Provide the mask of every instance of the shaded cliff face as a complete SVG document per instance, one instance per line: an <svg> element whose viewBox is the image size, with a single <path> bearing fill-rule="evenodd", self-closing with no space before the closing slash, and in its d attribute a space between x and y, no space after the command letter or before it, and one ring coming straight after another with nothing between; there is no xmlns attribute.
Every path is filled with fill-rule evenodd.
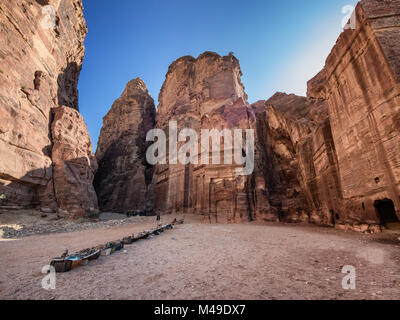
<svg viewBox="0 0 400 320"><path fill-rule="evenodd" d="M96 155L99 164L99 168L94 183L99 199L100 208L104 211L122 212L135 211L145 211L148 189L152 176L152 168L147 164L146 157L146 133L155 126L155 104L143 81L138 78L129 82L120 98L115 101L110 111L104 118Z"/></svg>
<svg viewBox="0 0 400 320"><path fill-rule="evenodd" d="M256 149L259 154L259 166L257 171L262 173L265 180L268 201L270 205L268 212L264 220L276 220L288 222L310 221L311 206L305 193L301 173L301 168L299 162L298 149L299 143L303 136L307 135L313 126L313 122L304 118L297 120L293 120L292 117L294 111L292 107L301 108L303 113L310 109L310 105L304 98L293 95L287 95L279 93L279 105L273 105L268 101L260 101L252 105L256 113L256 131L257 129ZM288 114L283 113L278 110L278 106L288 110Z"/></svg>
<svg viewBox="0 0 400 320"><path fill-rule="evenodd" d="M326 101L322 100L309 99L291 94L277 93L267 101L267 110L265 114L259 113L258 120L258 127L263 128L266 122L266 128L263 132L261 141L265 143L264 147L267 151L268 158L266 174L269 178L269 188L275 202L279 200L282 204L280 215L286 221L304 221L328 225L336 222L329 208L339 201L341 192L338 172L337 157L331 129Z"/></svg>
<svg viewBox="0 0 400 320"><path fill-rule="evenodd" d="M38 206L47 211L55 211L58 207L55 191L57 182L53 181L53 142L51 129L52 117L52 108L62 105L78 111L78 99L77 84L84 53L84 40L87 30L81 0L59 0L39 1L5 0L0 2L0 102L2 109L0 120L0 192L6 195L5 205L30 206ZM85 136L89 137L86 127L81 126ZM84 184L91 185L90 178ZM97 206L94 200L90 207Z"/></svg>

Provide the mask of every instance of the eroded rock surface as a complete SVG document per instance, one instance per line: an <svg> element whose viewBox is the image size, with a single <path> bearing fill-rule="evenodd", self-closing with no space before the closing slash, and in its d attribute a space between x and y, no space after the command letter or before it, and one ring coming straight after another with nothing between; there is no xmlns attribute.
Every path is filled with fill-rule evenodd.
<svg viewBox="0 0 400 320"><path fill-rule="evenodd" d="M99 169L95 181L95 186L99 199L100 208L104 211L118 212L139 211L147 211L148 188L152 178L152 169L147 163L145 155L147 146L146 139L147 132L154 127L155 117L155 104L143 81L138 78L129 82L120 98L115 101L110 111L104 118L96 154L99 164Z"/></svg>
<svg viewBox="0 0 400 320"><path fill-rule="evenodd" d="M357 28L343 31L326 62L325 68L308 83L307 97L277 93L268 100L249 105L241 77L239 61L231 54L224 57L212 52L205 52L197 58L188 56L178 59L170 66L159 97L159 106L156 114L153 100L141 79L132 80L105 118L96 155L101 165L94 181L102 210L122 212L138 210L162 214L180 212L201 214L211 222L237 222L253 220L310 222L365 232L379 231L380 225L400 219L400 82L400 1L361 0L356 9ZM97 201L91 183L97 167L86 127L78 111L77 83L84 53L83 41L86 33L81 1L7 1L0 3L0 100L3 110L0 120L0 193L7 194L6 205L37 206L46 211L62 210L78 216L97 209ZM169 136L169 125L176 122L178 134L183 128L194 129L200 139L202 130L251 129L255 131L255 148L254 171L249 175L237 175L238 164L201 164L202 151L200 144L197 152L198 164L157 164L153 169L146 161L146 132L155 127L165 132L169 142L177 137ZM42 23L44 6L49 4L55 8L55 24L50 28ZM172 160L171 151L168 144L167 159ZM179 141L178 149L186 142Z"/></svg>
<svg viewBox="0 0 400 320"><path fill-rule="evenodd" d="M78 110L78 98L77 83L84 55L84 41L87 31L81 0L57 0L41 1L5 0L0 2L0 102L2 109L0 120L0 193L4 193L7 197L2 205L37 207L49 212L57 210L58 206L55 191L56 184L53 179L52 156L53 143L51 131L52 115L52 108L63 106ZM87 128L81 125L84 135L88 137ZM67 136L72 139L79 137ZM87 207L95 207L94 204Z"/></svg>
<svg viewBox="0 0 400 320"><path fill-rule="evenodd" d="M316 170L325 170L325 190L320 188L319 193L320 209L325 217L330 217L337 224L358 224L362 223L373 224L380 224L392 216L390 220L396 219L395 210L400 218L400 165L399 134L400 88L399 84L400 68L399 44L400 40L400 1L389 1L365 0L359 3L356 9L357 25L356 30L347 30L342 33L327 60L324 70L309 82L308 98L325 99L328 108L330 129L326 126L320 136L329 137L325 146L333 147L324 161L316 162ZM332 168L334 162L337 168L329 173L325 168ZM313 150L318 153L318 143Z"/></svg>
<svg viewBox="0 0 400 320"><path fill-rule="evenodd" d="M379 225L398 220L400 207L399 188L399 128L398 124L400 103L399 96L399 50L400 30L398 26L400 19L400 1L386 1L364 0L359 3L356 9L357 25L356 30L347 30L342 33L327 60L325 68L308 83L308 98L278 93L268 101L284 114L289 130L283 125L278 126L283 135L273 140L278 141L285 135L293 148L296 162L294 168L308 207L309 220L316 223L334 225L342 229L373 232L379 231Z"/></svg>
<svg viewBox="0 0 400 320"><path fill-rule="evenodd" d="M253 110L247 103L247 96L240 78L241 74L239 62L232 54L223 57L211 52L205 52L196 59L192 57L183 57L174 62L170 67L160 94L156 128L163 129L169 136L169 121L176 121L178 134L182 129L192 129L197 133L199 140L198 154L191 155L199 160L197 164L170 163L156 166L153 184L155 200L155 212L160 213L185 212L201 214L211 221L230 222L236 222L253 220L269 207L266 198L265 182L263 176L250 175L246 176L238 175L236 171L242 167L234 162L230 164L224 164L224 150L222 146L220 157L221 164L202 164L201 131L205 129L214 130L233 129L254 129L255 117ZM168 147L168 159L173 158ZM178 149L185 143L179 142ZM255 196L259 192L257 201ZM169 137L170 140L178 137Z"/></svg>
<svg viewBox="0 0 400 320"><path fill-rule="evenodd" d="M53 181L58 208L76 216L82 216L86 213L94 213L98 210L97 201L97 197L92 183L97 169L97 162L92 152L92 143L85 122L79 112L69 107L58 107L53 109L54 117L52 124L52 133L53 147L52 151L53 169Z"/></svg>
<svg viewBox="0 0 400 320"><path fill-rule="evenodd" d="M241 221L243 217L251 219L310 222L327 225L335 225L339 228L373 232L379 231L379 225L398 220L400 206L399 187L400 183L399 116L399 41L400 1L363 0L356 7L357 28L342 33L327 60L325 68L308 83L308 97L301 97L279 93L267 100L248 105L240 77L241 73L236 59L232 56L222 57L207 52L197 59L186 57L179 59L171 66L161 93L157 125L164 130L168 120L176 120L179 128L205 129L243 128L256 129L255 168L253 175L238 181L229 165L212 166L174 165L157 166L155 178L156 209L165 212L183 211L218 217L222 215L224 221Z"/></svg>

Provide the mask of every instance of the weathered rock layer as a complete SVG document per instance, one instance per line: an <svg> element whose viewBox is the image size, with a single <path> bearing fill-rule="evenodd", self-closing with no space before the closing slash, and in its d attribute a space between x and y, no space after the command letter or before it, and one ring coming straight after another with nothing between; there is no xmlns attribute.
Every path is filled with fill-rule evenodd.
<svg viewBox="0 0 400 320"><path fill-rule="evenodd" d="M75 214L81 214L88 209L97 208L97 200L92 192L78 192L77 190L90 189L92 176L86 171L86 176L76 176L76 171L67 169L69 161L74 162L73 156L91 158L90 146L81 147L78 139L83 139L86 144L90 144L90 138L85 125L78 112L78 100L77 83L84 55L84 41L87 30L81 0L17 1L6 0L0 2L0 102L2 109L0 120L0 193L7 195L2 205L38 207L45 211L56 211L60 206L65 210ZM69 118L63 116L57 117L59 113L65 107L71 108L77 119L72 130L76 130L76 137L68 127ZM59 136L55 142L51 128L53 119L52 108L63 107L55 111L56 123L53 128L65 128L65 132L58 132ZM62 179L54 179L53 164L56 171L65 165ZM64 201L64 197L75 197L86 197L82 200ZM65 150L71 149L70 155L65 152L59 153L62 144ZM64 188L65 177L69 184L73 188ZM87 203L81 207L81 202Z"/></svg>
<svg viewBox="0 0 400 320"><path fill-rule="evenodd" d="M238 60L232 55L223 57L211 52L205 52L196 59L192 57L183 57L174 62L170 67L159 98L160 103L157 114L157 128L164 130L169 140L178 138L169 136L169 121L176 121L178 134L182 129L191 129L197 133L198 141L198 153L192 156L197 159L197 163L190 163L186 165L179 163L175 164L170 162L165 165L156 165L153 183L155 211L159 213L184 212L201 214L211 221L230 222L236 222L252 220L266 211L269 207L266 197L265 183L261 172L250 175L238 175L236 171L242 166L232 161L232 164L224 164L224 147L223 140L219 139L221 143L220 164L213 163L203 164L201 160L203 151L200 145L202 130L208 129L217 131L240 129L244 130L253 128L255 118L252 109L247 102L247 97L240 79L241 72ZM168 146L167 151L167 158L174 159ZM180 141L178 149L185 143ZM214 150L210 149L210 159ZM234 152L234 145L229 151Z"/></svg>
<svg viewBox="0 0 400 320"><path fill-rule="evenodd" d="M308 98L277 93L267 101L267 112L263 112L263 101L256 104L259 138L269 159L265 173L273 201L281 202L280 215L289 220L302 220L361 231L375 231L380 229L376 226L400 220L399 173L400 160L399 139L399 67L400 5L399 1L382 1L366 0L360 2L356 9L357 25L356 30L347 30L342 33L327 60L325 68L308 83Z"/></svg>
<svg viewBox="0 0 400 320"><path fill-rule="evenodd" d="M92 144L83 118L78 111L68 107L59 107L53 109L54 118L51 129L53 145L52 151L54 192L58 207L67 212L76 216L81 216L87 213L92 213L97 211L97 197L92 184L97 168L97 162L92 152Z"/></svg>
<svg viewBox="0 0 400 320"><path fill-rule="evenodd" d="M115 101L110 111L104 118L96 155L99 164L99 168L94 183L99 199L100 208L104 211L122 212L135 211L147 211L148 186L151 182L152 174L152 168L147 164L145 155L147 146L146 139L147 132L154 127L155 117L155 104L143 81L139 78L129 82L121 97Z"/></svg>
<svg viewBox="0 0 400 320"><path fill-rule="evenodd" d="M400 218L400 148L399 122L400 98L400 49L400 1L388 1L365 0L359 3L356 9L357 26L356 30L347 30L342 33L327 60L325 68L309 83L308 95L310 99L318 98L326 101L329 114L329 122L320 131L309 146L313 150L315 172L310 173L315 176L319 186L318 191L312 194L316 209L321 211L324 217L333 223L344 224L378 224L390 220L396 220L396 213ZM317 158L320 153L320 146L325 147L326 156ZM308 180L312 180L308 174Z"/></svg>
<svg viewBox="0 0 400 320"><path fill-rule="evenodd" d="M282 221L304 221L363 231L377 231L380 227L373 227L400 219L400 159L399 155L400 93L400 1L362 0L356 7L357 28L342 33L327 60L325 68L308 83L308 97L278 93L269 99L249 105L241 77L239 61L231 54L223 56L207 51L197 58L186 56L175 61L170 67L160 94L157 112L144 83L139 78L131 81L105 117L96 155L100 167L91 152L91 142L84 122L78 111L77 83L84 53L83 41L86 33L81 1L55 1L18 2L3 1L0 5L1 16L0 59L0 101L5 108L0 121L0 192L6 194L8 205L40 206L43 210L61 209L77 216L97 209L97 199L92 184L93 179L102 210L119 212L140 211L161 214L180 212L201 214L211 222L237 222L253 220ZM246 175L239 174L242 164L224 162L224 152L239 152L243 157L252 152L243 145L223 145L230 139L214 134L242 129L246 138L254 130L254 170ZM146 158L146 134L153 128L161 129L166 134L166 163L151 167ZM172 141L176 141L178 150L189 142L178 138L181 129L190 129L198 136L197 148L187 148L186 157L198 160L187 164L177 163ZM215 151L202 149L202 133L207 130L217 130L211 134L223 147L218 153L221 163L202 164L205 153L212 159ZM50 28L41 22L43 5L52 4L56 10L55 24ZM169 131L175 123L177 132Z"/></svg>
<svg viewBox="0 0 400 320"><path fill-rule="evenodd" d="M198 132L202 129L251 128L256 130L255 172L247 178L235 176L231 165L160 165L156 167L154 184L156 200L155 209L163 213L177 211L194 212L214 217L223 216L222 220L236 221L256 219L290 221L305 221L342 227L349 226L356 230L367 231L369 226L398 220L400 207L399 186L400 170L398 117L399 111L399 77L400 3L396 1L363 0L356 7L357 29L343 32L327 60L325 69L309 82L308 98L278 93L267 101L261 101L249 106L240 79L241 74L238 62L233 56L223 57L207 52L198 58L183 57L172 64L160 95L160 104L157 116L157 126L167 131L168 121L177 121L179 128L191 128Z"/></svg>

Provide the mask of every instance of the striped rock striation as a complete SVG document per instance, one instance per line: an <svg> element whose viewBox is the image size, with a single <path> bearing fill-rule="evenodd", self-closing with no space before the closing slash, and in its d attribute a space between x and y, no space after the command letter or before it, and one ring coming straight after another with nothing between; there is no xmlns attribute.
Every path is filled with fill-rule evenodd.
<svg viewBox="0 0 400 320"><path fill-rule="evenodd" d="M310 186L316 183L319 187L317 192L311 192L315 209L321 212L324 219L341 226L345 224L359 226L363 224L382 224L398 220L400 216L400 134L399 130L400 104L400 1L391 1L363 0L356 7L356 29L345 30L340 36L326 62L325 68L308 83L308 98L325 100L329 115L329 121L320 129L319 140L315 139L304 147L313 150L314 168L306 178ZM321 156L321 148L327 154Z"/></svg>
<svg viewBox="0 0 400 320"><path fill-rule="evenodd" d="M2 110L0 118L0 193L6 196L2 206L30 207L39 208L46 212L54 212L60 209L72 215L83 215L89 211L97 211L97 200L93 191L92 180L96 164L92 154L90 139L86 126L78 111L78 94L77 85L85 50L83 43L87 32L81 0L43 0L39 1L5 0L0 2L0 103ZM66 108L70 109L76 121L70 129L69 118L59 115L68 113ZM65 180L71 188L66 187Z"/></svg>

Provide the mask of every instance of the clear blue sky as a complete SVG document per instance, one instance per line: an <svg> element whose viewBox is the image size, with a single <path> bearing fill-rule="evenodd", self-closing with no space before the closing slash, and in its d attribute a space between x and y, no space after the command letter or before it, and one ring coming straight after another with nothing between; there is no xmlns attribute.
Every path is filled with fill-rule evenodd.
<svg viewBox="0 0 400 320"><path fill-rule="evenodd" d="M356 0L192 0L83 0L89 32L85 43L86 54L79 83L80 99L80 110L85 118L95 149L102 124L102 119L110 108L114 100L120 96L127 81L140 76L145 82L157 105L159 92L170 64L179 57L189 55L196 57L204 51L213 51L226 56L231 50L240 61L243 74L242 79L251 103L261 99L267 99L277 91L305 95L307 81L321 69L327 56L341 31L341 23L344 16L341 9L346 5L356 5Z"/></svg>

